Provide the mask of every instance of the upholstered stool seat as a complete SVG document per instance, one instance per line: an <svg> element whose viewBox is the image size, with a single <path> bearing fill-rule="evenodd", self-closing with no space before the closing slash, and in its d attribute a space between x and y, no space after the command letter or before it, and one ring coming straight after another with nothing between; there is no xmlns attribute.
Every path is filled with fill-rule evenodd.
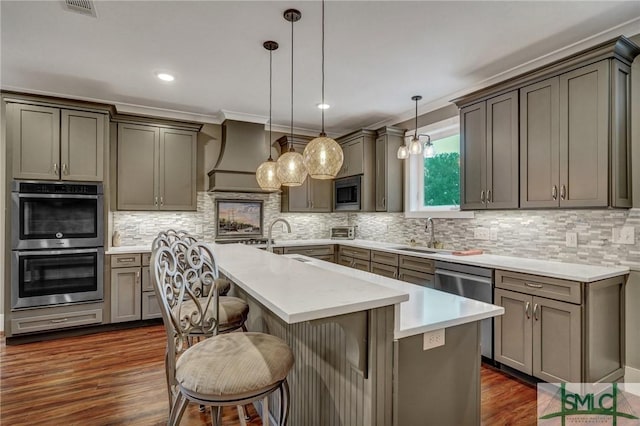
<svg viewBox="0 0 640 426"><path fill-rule="evenodd" d="M249 306L245 301L239 298L230 296L224 296L219 298L218 325L218 332L222 332L235 329L242 327L247 318L249 311ZM175 306L172 310L176 316L184 317L192 314L196 314L198 309L194 301L190 300L186 300L181 304ZM205 315L205 323L210 323L215 311L213 305L210 303L207 311ZM207 303L206 298L199 298L200 306L206 306Z"/></svg>
<svg viewBox="0 0 640 426"><path fill-rule="evenodd" d="M262 333L247 332L218 335L199 342L188 349L179 358L176 365L176 379L183 392L203 399L214 399L218 402L243 400L248 397L257 396L270 391L284 380L292 367L294 360L292 352L285 342L274 336Z"/></svg>
<svg viewBox="0 0 640 426"><path fill-rule="evenodd" d="M219 278L215 280L217 289L218 289L218 295L223 296L227 295L230 289L231 285L231 281L225 278Z"/></svg>

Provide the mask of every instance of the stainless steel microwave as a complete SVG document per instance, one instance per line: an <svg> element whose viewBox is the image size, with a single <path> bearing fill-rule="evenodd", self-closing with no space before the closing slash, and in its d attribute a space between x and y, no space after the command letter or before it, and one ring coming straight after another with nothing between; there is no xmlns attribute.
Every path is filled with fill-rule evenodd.
<svg viewBox="0 0 640 426"><path fill-rule="evenodd" d="M334 211L361 211L361 176L355 176L346 178L338 179L334 181Z"/></svg>

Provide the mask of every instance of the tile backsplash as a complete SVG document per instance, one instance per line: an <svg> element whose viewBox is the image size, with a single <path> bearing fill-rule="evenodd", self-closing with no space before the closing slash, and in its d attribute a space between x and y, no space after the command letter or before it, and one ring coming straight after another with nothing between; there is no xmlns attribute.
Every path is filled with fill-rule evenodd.
<svg viewBox="0 0 640 426"><path fill-rule="evenodd" d="M606 265L622 265L640 268L640 235L636 235L635 244L627 245L612 243L612 229L627 226L640 230L640 209L623 210L600 209L596 210L534 210L476 211L474 219L434 219L436 240L444 242L446 248L462 249L467 248L479 248L493 254L512 255L533 258ZM292 225L292 234L284 233L279 225L274 228L273 236L277 239L310 239L327 238L331 226L348 224L357 226L357 238L405 244L413 239L420 245L426 244L425 219L408 219L401 213L280 213L280 194L214 193L200 192L198 196L198 207L196 212L135 212L123 211L113 212L113 229L120 232L123 245L149 245L160 230L171 228L187 230L208 241L215 239L215 198L264 200L264 214L265 236L268 224L277 217L285 217ZM578 248L566 247L566 232L575 232L578 236ZM478 231L489 235L492 239L478 239Z"/></svg>

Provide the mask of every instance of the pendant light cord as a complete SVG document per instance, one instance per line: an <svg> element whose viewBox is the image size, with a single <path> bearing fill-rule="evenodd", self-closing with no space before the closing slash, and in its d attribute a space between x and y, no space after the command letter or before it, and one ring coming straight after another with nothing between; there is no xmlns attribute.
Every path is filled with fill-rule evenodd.
<svg viewBox="0 0 640 426"><path fill-rule="evenodd" d="M416 99L415 102L415 124L414 139L417 139L418 118L418 99Z"/></svg>
<svg viewBox="0 0 640 426"><path fill-rule="evenodd" d="M269 52L270 56L269 69L270 69L269 74L269 139L268 141L269 161L273 161L271 152L272 130L272 55L273 51L271 49Z"/></svg>
<svg viewBox="0 0 640 426"><path fill-rule="evenodd" d="M291 121L290 128L291 134L290 147L290 151L294 150L293 149L293 127L294 105L294 57L293 59L294 51L294 22L295 21L291 20Z"/></svg>
<svg viewBox="0 0 640 426"><path fill-rule="evenodd" d="M322 123L322 127L321 136L325 136L325 116L324 112L325 98L325 0L322 0L322 101L323 107L321 110Z"/></svg>

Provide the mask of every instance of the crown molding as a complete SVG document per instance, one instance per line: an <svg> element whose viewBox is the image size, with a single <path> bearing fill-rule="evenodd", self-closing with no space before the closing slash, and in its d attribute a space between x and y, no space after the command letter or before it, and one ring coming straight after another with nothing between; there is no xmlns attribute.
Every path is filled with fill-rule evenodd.
<svg viewBox="0 0 640 426"><path fill-rule="evenodd" d="M640 34L640 16L579 41L546 54L482 80L471 86L430 101L418 106L418 116L422 115L452 104L451 99L455 99L536 69L542 67L569 56L596 46L615 37L624 36L629 38ZM415 109L409 109L388 119L374 123L365 127L376 128L393 125L410 119L415 116Z"/></svg>
<svg viewBox="0 0 640 426"><path fill-rule="evenodd" d="M218 115L211 115L175 110L124 103L116 102L110 102L115 106L116 110L119 114L136 115L142 116L157 117L174 120L182 121L186 121L211 124L221 124L222 122Z"/></svg>

